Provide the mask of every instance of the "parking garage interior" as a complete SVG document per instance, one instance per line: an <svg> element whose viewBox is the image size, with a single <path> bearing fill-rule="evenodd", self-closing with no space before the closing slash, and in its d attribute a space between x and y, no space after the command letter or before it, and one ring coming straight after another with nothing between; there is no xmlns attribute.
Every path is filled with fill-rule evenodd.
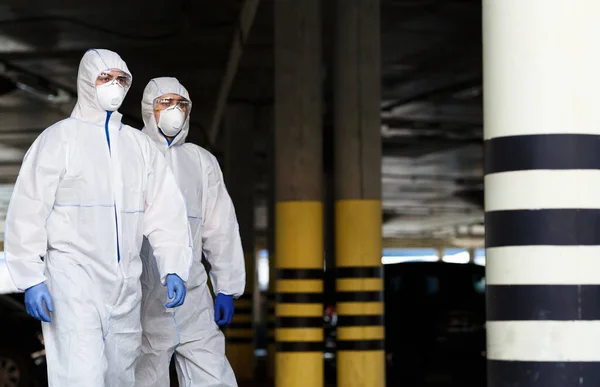
<svg viewBox="0 0 600 387"><path fill-rule="evenodd" d="M248 271L246 294L236 302L237 315L226 330L227 354L241 386L445 386L486 386L484 173L482 3L475 0L193 0L135 2L107 0L101 3L47 0L22 3L0 1L0 241L4 233L4 220L23 157L34 140L49 126L69 116L77 99L76 80L80 58L90 48L107 48L120 54L132 72L133 84L120 111L126 124L142 129L140 105L143 88L152 77L174 76L189 90L193 104L188 141L206 148L218 158L238 216ZM308 339L279 332L290 328L277 309L285 301L276 283L314 275L323 284L319 291L322 322L309 328L319 331L311 346L282 342L284 336ZM43 347L27 359L5 340L0 346L0 378L7 386L44 385ZM0 279L3 315L18 315L22 300L3 266ZM34 323L23 331L23 341L43 342Z"/></svg>

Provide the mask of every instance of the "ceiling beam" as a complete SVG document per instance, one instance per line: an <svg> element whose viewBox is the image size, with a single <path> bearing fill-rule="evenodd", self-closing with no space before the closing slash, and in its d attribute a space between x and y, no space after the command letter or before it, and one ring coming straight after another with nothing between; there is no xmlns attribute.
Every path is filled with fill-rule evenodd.
<svg viewBox="0 0 600 387"><path fill-rule="evenodd" d="M239 23L236 27L231 44L229 55L226 67L219 89L212 118L209 129L208 136L209 143L215 147L221 124L220 125L228 98L241 60L245 45L255 18L256 12L261 0L244 0L239 17Z"/></svg>
<svg viewBox="0 0 600 387"><path fill-rule="evenodd" d="M471 133L469 134L481 135L483 130L482 124L469 124L446 122L442 119L426 120L417 120L384 115L381 120L382 127L381 130L383 137L397 137L410 136L403 131L418 134L428 135L437 134L445 134L449 137Z"/></svg>
<svg viewBox="0 0 600 387"><path fill-rule="evenodd" d="M384 99L393 99L393 101L382 104L382 110L388 112L399 106L413 102L427 99L435 95L459 92L474 87L480 86L483 82L480 74L470 74L459 76L452 76L452 74L445 74L437 77L437 79L426 78L403 84L397 87L388 88L384 83L382 95Z"/></svg>

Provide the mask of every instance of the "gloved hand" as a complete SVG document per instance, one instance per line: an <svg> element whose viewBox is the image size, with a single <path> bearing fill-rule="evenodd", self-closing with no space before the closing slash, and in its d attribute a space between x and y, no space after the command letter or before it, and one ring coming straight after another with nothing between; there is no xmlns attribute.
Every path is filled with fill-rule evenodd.
<svg viewBox="0 0 600 387"><path fill-rule="evenodd" d="M45 283L40 283L25 290L25 305L27 313L37 319L46 322L51 322L51 318L47 312L45 307L51 312L53 312L52 298L48 289Z"/></svg>
<svg viewBox="0 0 600 387"><path fill-rule="evenodd" d="M168 294L168 298L173 300L165 305L168 308L174 308L182 305L184 302L186 294L186 289L184 281L176 274L168 274L166 278L166 283Z"/></svg>
<svg viewBox="0 0 600 387"><path fill-rule="evenodd" d="M218 326L224 326L229 325L232 321L234 313L234 305L232 296L219 293L216 298L215 305L215 320Z"/></svg>

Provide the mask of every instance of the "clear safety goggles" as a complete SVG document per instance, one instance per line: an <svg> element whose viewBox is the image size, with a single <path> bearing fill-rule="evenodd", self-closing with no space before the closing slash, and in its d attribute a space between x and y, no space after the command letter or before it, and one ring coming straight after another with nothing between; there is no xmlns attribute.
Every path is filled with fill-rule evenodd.
<svg viewBox="0 0 600 387"><path fill-rule="evenodd" d="M186 119L191 109L191 102L188 100L180 96L177 97L160 97L155 99L153 105L154 110L161 111L174 107L178 108L186 114Z"/></svg>
<svg viewBox="0 0 600 387"><path fill-rule="evenodd" d="M115 82L122 86L124 88L129 88L131 84L131 77L127 74L122 72L119 74L112 74L109 72L102 72L97 79L99 83L103 84Z"/></svg>

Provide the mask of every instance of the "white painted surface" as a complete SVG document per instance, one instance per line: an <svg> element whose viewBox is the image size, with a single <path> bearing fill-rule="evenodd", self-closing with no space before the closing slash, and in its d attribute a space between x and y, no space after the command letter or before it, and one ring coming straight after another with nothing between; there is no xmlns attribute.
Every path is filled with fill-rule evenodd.
<svg viewBox="0 0 600 387"><path fill-rule="evenodd" d="M510 246L486 249L487 282L490 285L583 285L600 284L600 246Z"/></svg>
<svg viewBox="0 0 600 387"><path fill-rule="evenodd" d="M486 211L533 209L557 209L561 208L600 209L600 170L533 170L531 171L503 172L485 176L485 201Z"/></svg>
<svg viewBox="0 0 600 387"><path fill-rule="evenodd" d="M484 101L484 139L503 136L556 133L579 133L600 134L600 110L598 106L598 91L600 87L600 29L597 24L600 11L600 0L553 0L483 0L483 47L485 96Z"/></svg>
<svg viewBox="0 0 600 387"><path fill-rule="evenodd" d="M490 322L486 323L487 331L487 357L491 360L520 361L544 361L555 362L600 361L600 335L600 321L511 321L507 322Z"/></svg>

